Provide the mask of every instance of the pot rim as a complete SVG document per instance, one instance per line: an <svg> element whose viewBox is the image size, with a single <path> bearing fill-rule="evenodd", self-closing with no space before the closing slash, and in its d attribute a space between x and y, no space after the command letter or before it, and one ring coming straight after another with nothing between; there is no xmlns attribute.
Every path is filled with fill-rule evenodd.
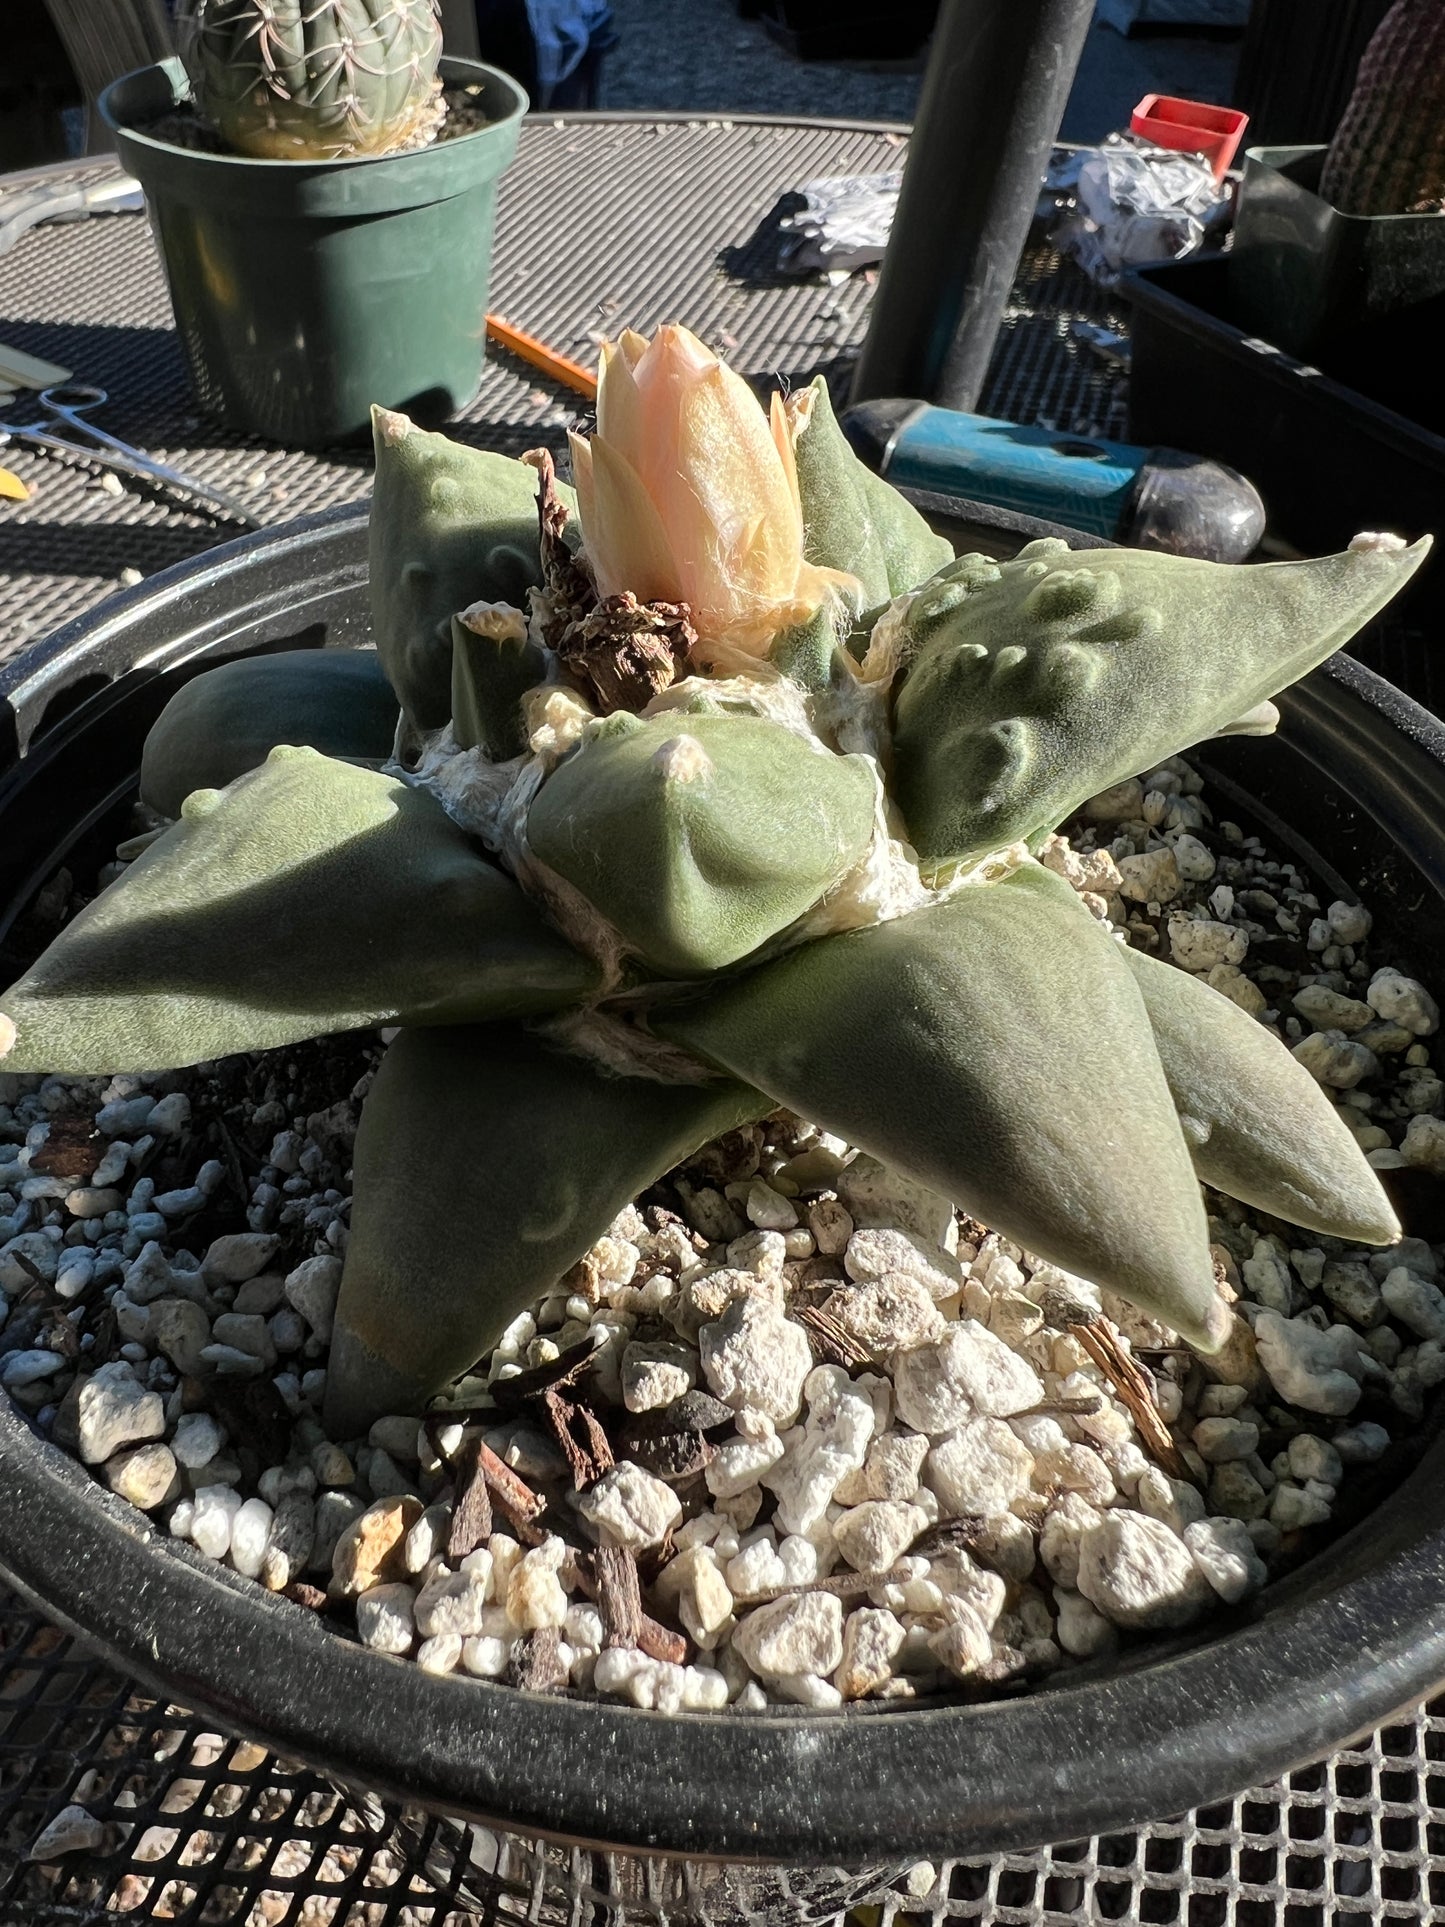
<svg viewBox="0 0 1445 1927"><path fill-rule="evenodd" d="M206 1710L243 1735L394 1798L567 1843L749 1861L853 1865L941 1858L1113 1831L1223 1798L1317 1757L1427 1693L1445 1674L1445 1439L1436 1436L1412 1472L1370 1517L1248 1605L1218 1614L1203 1632L1156 1642L1118 1664L1095 1662L1019 1698L967 1704L854 1706L839 1712L656 1714L608 1700L554 1699L471 1678L437 1677L341 1637L307 1611L201 1556L101 1487L75 1459L35 1435L7 1399L0 1403L0 1572L47 1613L161 1694ZM1286 725L1327 768L1352 755L1381 786L1377 817L1406 849L1429 831L1445 846L1424 784L1445 785L1445 726L1362 666L1340 656L1281 699ZM242 539L170 570L70 624L0 685L23 708L27 678L53 690L63 663L119 646L145 615L211 598L267 550L348 573L364 505ZM105 725L112 692L103 690L36 743ZM1431 881L1445 895L1445 855L1432 860ZM167 667L207 645L204 635L165 659Z"/></svg>
<svg viewBox="0 0 1445 1927"><path fill-rule="evenodd" d="M178 54L119 75L97 96L96 107L110 132L174 165L177 161L222 168L240 166L283 170L287 178L301 180L323 174L419 160L515 129L531 106L527 93L511 75L484 62L442 54L438 71L444 79L499 81L513 101L506 113L478 128L408 151L307 160L264 157L192 148L159 137L122 115L115 104L120 91L145 76L160 76L171 89L175 106L194 98L189 75Z"/></svg>

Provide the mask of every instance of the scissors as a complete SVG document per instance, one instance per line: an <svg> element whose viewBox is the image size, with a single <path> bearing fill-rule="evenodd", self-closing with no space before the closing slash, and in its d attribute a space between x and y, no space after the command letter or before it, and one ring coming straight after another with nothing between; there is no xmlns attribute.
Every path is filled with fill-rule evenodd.
<svg viewBox="0 0 1445 1927"><path fill-rule="evenodd" d="M42 389L37 400L51 422L69 429L88 441L51 431L44 425L0 421L0 443L7 437L73 455L78 454L101 465L180 492L251 529L260 529L267 525L240 499L152 458L144 452L112 436L86 418L89 411L104 404L108 398L104 389L79 383L68 383Z"/></svg>

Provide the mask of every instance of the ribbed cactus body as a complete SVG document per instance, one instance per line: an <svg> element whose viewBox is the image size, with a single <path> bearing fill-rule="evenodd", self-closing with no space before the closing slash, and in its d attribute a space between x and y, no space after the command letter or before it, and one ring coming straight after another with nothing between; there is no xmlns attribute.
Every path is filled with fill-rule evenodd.
<svg viewBox="0 0 1445 1927"><path fill-rule="evenodd" d="M1396 0L1370 41L1360 63L1355 88L1327 155L1320 186L1322 197L1343 213L1362 217L1445 211L1445 7L1440 0Z"/></svg>
<svg viewBox="0 0 1445 1927"><path fill-rule="evenodd" d="M240 152L267 159L322 159L382 153L400 146L437 115L441 34L434 0L182 0L181 27L187 63L202 108L228 143Z"/></svg>

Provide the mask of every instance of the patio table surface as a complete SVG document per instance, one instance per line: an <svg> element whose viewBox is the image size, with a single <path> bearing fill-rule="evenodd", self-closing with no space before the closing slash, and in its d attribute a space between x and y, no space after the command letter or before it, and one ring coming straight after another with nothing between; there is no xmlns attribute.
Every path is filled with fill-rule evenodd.
<svg viewBox="0 0 1445 1927"><path fill-rule="evenodd" d="M212 1722L151 1700L12 1596L0 1591L0 1921L6 1927L111 1919L441 1927L483 1920L606 1920L625 1875L602 1856L558 1851L543 1869L508 1847L491 1895L474 1908L459 1900L467 1845L460 1828L338 1793L319 1777L215 1731ZM878 124L646 115L531 117L500 195L491 306L572 358L591 363L602 334L682 319L747 374L798 384L818 372L843 375L865 329L873 276L856 275L836 286L779 275L772 215L780 196L818 175L888 171L903 165L907 129ZM974 1922L1053 1927L1111 1920L1176 1921L1191 1927L1325 1927L1326 1922L1445 1919L1445 1700L1276 1785L1134 1833L943 1865L883 1902L879 1924ZM292 453L233 435L196 414L145 218L130 213L35 229L0 259L0 342L58 363L110 394L103 425L188 472L245 496L268 524L365 497L371 480L365 453ZM84 463L11 446L2 457L33 489L26 504L0 503L0 660L94 605L122 584L193 556L241 531ZM1123 434L1126 402L1118 373L1071 333L1075 319L1127 328L1116 306L1039 242L1026 253L981 408L1077 433ZM559 449L586 405L505 355L492 355L478 396L449 432L512 453L541 442ZM83 1803L104 1826L100 1845L44 1864L25 1857L44 1825L71 1800ZM114 167L105 160L75 164L83 175Z"/></svg>

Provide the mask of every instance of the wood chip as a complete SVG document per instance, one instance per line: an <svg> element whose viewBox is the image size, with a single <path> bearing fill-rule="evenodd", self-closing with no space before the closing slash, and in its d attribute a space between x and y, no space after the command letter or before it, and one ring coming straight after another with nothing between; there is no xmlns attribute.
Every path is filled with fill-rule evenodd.
<svg viewBox="0 0 1445 1927"><path fill-rule="evenodd" d="M544 1627L528 1633L515 1643L506 1676L509 1685L527 1691L552 1692L567 1686L569 1675L560 1655L561 1633L557 1627Z"/></svg>
<svg viewBox="0 0 1445 1927"><path fill-rule="evenodd" d="M1142 1443L1169 1475L1193 1485L1198 1483L1183 1457L1157 1405L1147 1372L1119 1346L1117 1331L1108 1319L1101 1317L1087 1323L1071 1324L1067 1329L1106 1376L1133 1417Z"/></svg>
<svg viewBox="0 0 1445 1927"><path fill-rule="evenodd" d="M478 1461L487 1485L501 1507L514 1522L533 1524L547 1509L546 1499L536 1492L484 1442L479 1440L477 1447Z"/></svg>
<svg viewBox="0 0 1445 1927"><path fill-rule="evenodd" d="M302 1581L293 1581L282 1589L282 1596L310 1611L317 1612L324 1611L329 1603L327 1593L319 1588Z"/></svg>
<svg viewBox="0 0 1445 1927"><path fill-rule="evenodd" d="M481 1438L469 1434L463 1441L458 1461L456 1490L446 1548L447 1562L456 1564L483 1545L493 1531L493 1511L487 1482L480 1461Z"/></svg>
<svg viewBox="0 0 1445 1927"><path fill-rule="evenodd" d="M552 1362L509 1377L494 1380L489 1387L497 1412L518 1412L532 1400L543 1397L549 1388L572 1385L590 1363L604 1340L600 1334L571 1347Z"/></svg>
<svg viewBox="0 0 1445 1927"><path fill-rule="evenodd" d="M561 1388L552 1384L542 1395L541 1401L550 1429L567 1459L573 1475L574 1488L579 1491L587 1489L615 1465L615 1457L605 1431L585 1401L569 1399Z"/></svg>
<svg viewBox="0 0 1445 1927"><path fill-rule="evenodd" d="M29 1169L35 1175L74 1180L78 1185L87 1181L100 1161L106 1147L89 1116L62 1116L51 1119L48 1137L31 1155Z"/></svg>
<svg viewBox="0 0 1445 1927"><path fill-rule="evenodd" d="M808 1306L795 1306L790 1314L806 1331L815 1357L822 1363L835 1364L850 1372L858 1370L869 1364L869 1355L834 1317L819 1308Z"/></svg>
<svg viewBox="0 0 1445 1927"><path fill-rule="evenodd" d="M738 1603L749 1607L770 1602L783 1597L816 1593L828 1593L844 1599L890 1585L904 1583L913 1576L908 1567L893 1567L879 1574L864 1574L851 1571L835 1574L805 1585L785 1585L756 1593L738 1597Z"/></svg>
<svg viewBox="0 0 1445 1927"><path fill-rule="evenodd" d="M640 1585L636 1559L626 1548L598 1547L592 1556L591 1564L596 1581L596 1600L603 1623L606 1644L610 1647L634 1647L638 1645L642 1616Z"/></svg>

